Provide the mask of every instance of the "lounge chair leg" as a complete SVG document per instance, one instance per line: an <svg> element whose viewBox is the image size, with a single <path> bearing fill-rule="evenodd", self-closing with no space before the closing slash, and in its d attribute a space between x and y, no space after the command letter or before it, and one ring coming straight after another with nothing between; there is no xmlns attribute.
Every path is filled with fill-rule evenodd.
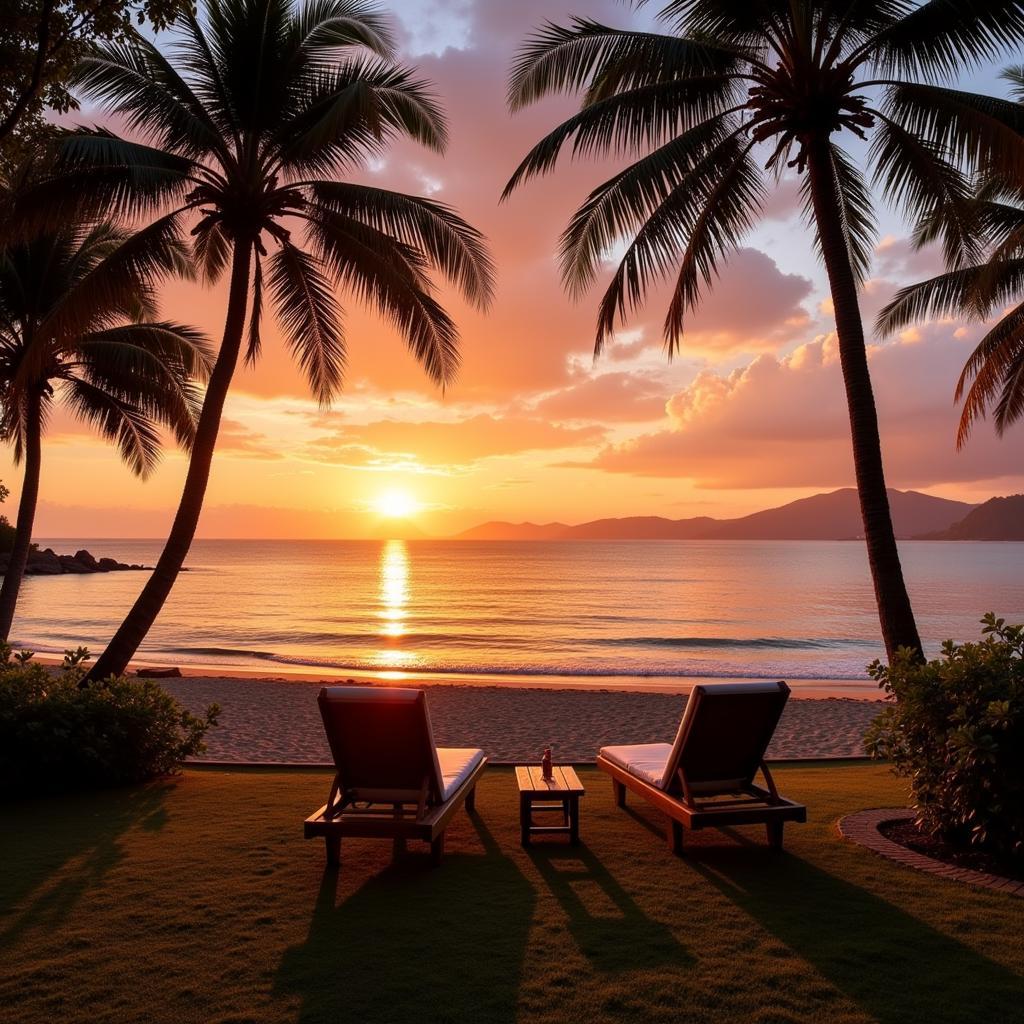
<svg viewBox="0 0 1024 1024"><path fill-rule="evenodd" d="M669 827L668 842L672 853L680 856L684 854L684 849L683 828L682 824L670 818Z"/></svg>
<svg viewBox="0 0 1024 1024"><path fill-rule="evenodd" d="M613 789L616 807L623 808L626 806L626 788L624 784L618 781L613 779Z"/></svg>
<svg viewBox="0 0 1024 1024"><path fill-rule="evenodd" d="M770 847L774 850L783 850L783 838L784 822L780 821L771 821L766 823L767 839Z"/></svg>
<svg viewBox="0 0 1024 1024"><path fill-rule="evenodd" d="M465 799L465 807L468 814L475 814L475 784L473 787L468 793Z"/></svg>
<svg viewBox="0 0 1024 1024"><path fill-rule="evenodd" d="M393 849L392 853L394 859L404 855L407 851L407 844L405 838L397 837L393 839Z"/></svg>
<svg viewBox="0 0 1024 1024"><path fill-rule="evenodd" d="M436 866L440 864L443 856L444 848L444 832L441 832L431 843L431 851L430 855L432 864Z"/></svg>
<svg viewBox="0 0 1024 1024"><path fill-rule="evenodd" d="M332 868L336 868L340 866L340 855L341 837L327 835L325 839L327 865Z"/></svg>

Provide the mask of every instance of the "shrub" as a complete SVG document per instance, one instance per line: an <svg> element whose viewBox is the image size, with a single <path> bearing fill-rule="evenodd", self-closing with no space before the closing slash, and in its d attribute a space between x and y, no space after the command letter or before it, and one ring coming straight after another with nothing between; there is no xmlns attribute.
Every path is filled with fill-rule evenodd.
<svg viewBox="0 0 1024 1024"><path fill-rule="evenodd" d="M1001 857L1024 861L1024 626L1010 626L990 612L982 619L984 639L974 643L944 643L941 658L924 663L901 651L888 667L876 661L868 671L892 700L870 729L865 741L870 755L891 760L898 775L909 777L920 828L955 844L979 846Z"/></svg>
<svg viewBox="0 0 1024 1024"><path fill-rule="evenodd" d="M204 735L216 723L220 708L213 704L202 718L191 715L154 681L120 677L86 687L80 686L85 656L81 650L67 653L63 670L53 671L34 663L12 661L10 649L0 645L0 792L7 796L132 784L179 771L185 759L205 750Z"/></svg>

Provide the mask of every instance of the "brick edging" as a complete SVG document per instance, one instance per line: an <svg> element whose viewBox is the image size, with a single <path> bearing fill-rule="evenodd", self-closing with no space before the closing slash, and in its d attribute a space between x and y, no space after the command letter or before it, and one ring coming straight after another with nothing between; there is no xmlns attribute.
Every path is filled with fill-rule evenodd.
<svg viewBox="0 0 1024 1024"><path fill-rule="evenodd" d="M910 808L881 808L859 811L846 816L838 821L838 830L843 837L880 855L903 865L950 880L967 883L978 887L1024 897L1024 882L968 868L964 868L932 858L894 842L881 834L878 828L884 823L912 818L914 814Z"/></svg>

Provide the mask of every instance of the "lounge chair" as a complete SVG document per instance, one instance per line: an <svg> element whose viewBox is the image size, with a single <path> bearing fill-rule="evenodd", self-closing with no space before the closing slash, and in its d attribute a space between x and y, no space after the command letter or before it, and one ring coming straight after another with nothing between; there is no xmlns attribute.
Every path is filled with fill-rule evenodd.
<svg viewBox="0 0 1024 1024"><path fill-rule="evenodd" d="M627 788L666 814L670 818L669 843L674 853L683 853L683 829L698 830L703 828L765 823L769 845L781 850L785 821L806 822L806 808L780 796L763 757L791 692L785 682L696 685L689 698L674 743L609 746L600 749L596 767L611 775L617 805L624 808ZM754 777L760 768L767 788L754 785Z"/></svg>
<svg viewBox="0 0 1024 1024"><path fill-rule="evenodd" d="M474 809L475 785L487 762L482 750L467 748L439 748L435 747L423 690L375 687L332 686L321 689L317 699L337 771L326 804L304 822L304 837L324 836L328 865L337 866L340 861L340 844L343 837L392 838L395 852L401 852L410 838L430 842L433 862L438 864L443 853L444 834L449 821L463 803L471 814Z"/></svg>

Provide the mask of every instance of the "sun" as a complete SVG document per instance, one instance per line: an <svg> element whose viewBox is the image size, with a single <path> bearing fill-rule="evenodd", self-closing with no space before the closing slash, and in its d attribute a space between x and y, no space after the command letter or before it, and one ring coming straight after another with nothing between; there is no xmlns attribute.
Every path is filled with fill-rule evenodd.
<svg viewBox="0 0 1024 1024"><path fill-rule="evenodd" d="M374 506L379 514L388 518L409 518L417 512L419 505L416 499L407 491L400 488L393 488L379 494L374 501Z"/></svg>

